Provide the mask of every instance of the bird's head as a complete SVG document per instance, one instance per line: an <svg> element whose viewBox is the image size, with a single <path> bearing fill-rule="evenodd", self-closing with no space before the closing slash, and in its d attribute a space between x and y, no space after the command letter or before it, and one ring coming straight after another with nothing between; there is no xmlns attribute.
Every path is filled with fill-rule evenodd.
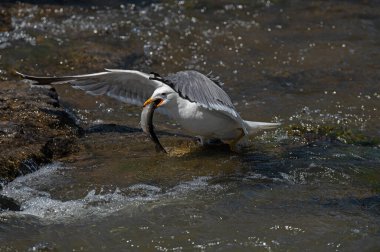
<svg viewBox="0 0 380 252"><path fill-rule="evenodd" d="M144 107L153 102L159 101L159 102L156 107L159 107L164 105L168 103L173 100L174 100L175 96L175 91L171 88L168 86L162 86L154 91L152 95L149 99L145 101L144 106L143 104Z"/></svg>

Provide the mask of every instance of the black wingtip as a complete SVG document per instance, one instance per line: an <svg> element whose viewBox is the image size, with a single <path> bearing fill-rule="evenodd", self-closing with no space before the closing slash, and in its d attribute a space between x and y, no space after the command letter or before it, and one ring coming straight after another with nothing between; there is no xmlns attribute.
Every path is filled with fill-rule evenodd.
<svg viewBox="0 0 380 252"><path fill-rule="evenodd" d="M24 79L32 81L34 85L47 85L51 84L51 78L47 77L38 77L24 74L19 72L15 70L14 73L15 75L19 76Z"/></svg>

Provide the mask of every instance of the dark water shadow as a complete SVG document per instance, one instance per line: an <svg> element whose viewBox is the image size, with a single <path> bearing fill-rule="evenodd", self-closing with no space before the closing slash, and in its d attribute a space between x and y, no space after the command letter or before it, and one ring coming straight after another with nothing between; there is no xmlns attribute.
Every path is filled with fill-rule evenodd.
<svg viewBox="0 0 380 252"><path fill-rule="evenodd" d="M98 125L89 126L91 127L85 129L85 133L87 134L98 133L133 133L142 132L142 130L138 128L135 128L123 125L113 124L96 124Z"/></svg>
<svg viewBox="0 0 380 252"><path fill-rule="evenodd" d="M141 128L130 127L125 125L120 125L111 123L109 124L99 124L91 126L83 130L86 134L101 133L141 133L143 132ZM191 140L196 140L196 138L185 134L178 133L174 133L163 131L155 131L158 136L162 136L177 137L187 138Z"/></svg>
<svg viewBox="0 0 380 252"><path fill-rule="evenodd" d="M328 208L339 210L343 210L348 211L353 210L353 208L360 208L360 210L367 211L377 215L380 215L380 195L376 195L372 196L366 197L361 198L357 197L331 198L325 199L321 204L323 207Z"/></svg>

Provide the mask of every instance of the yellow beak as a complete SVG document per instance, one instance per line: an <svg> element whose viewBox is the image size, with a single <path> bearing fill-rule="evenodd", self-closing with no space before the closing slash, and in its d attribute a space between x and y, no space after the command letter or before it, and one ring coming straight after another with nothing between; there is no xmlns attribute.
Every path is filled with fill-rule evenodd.
<svg viewBox="0 0 380 252"><path fill-rule="evenodd" d="M157 107L161 106L164 100L162 99L158 99L154 100L151 98L148 99L144 102L143 107L144 107L150 104L151 103L156 101L159 100L159 103L155 106Z"/></svg>
<svg viewBox="0 0 380 252"><path fill-rule="evenodd" d="M144 107L148 105L153 102L152 98L147 99L144 103L143 106Z"/></svg>

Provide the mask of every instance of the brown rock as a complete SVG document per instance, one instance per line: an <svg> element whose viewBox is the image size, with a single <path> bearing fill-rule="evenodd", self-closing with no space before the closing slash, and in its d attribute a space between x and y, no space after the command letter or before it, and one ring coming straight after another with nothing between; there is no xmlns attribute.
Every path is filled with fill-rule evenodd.
<svg viewBox="0 0 380 252"><path fill-rule="evenodd" d="M59 107L58 96L53 88L49 88L31 87L27 84L15 82L0 82L0 180L10 181L17 176L31 172L37 169L40 164L47 163L59 158L64 157L78 150L79 146L77 140L78 136L82 133L82 129L75 124L75 122L66 111Z"/></svg>

